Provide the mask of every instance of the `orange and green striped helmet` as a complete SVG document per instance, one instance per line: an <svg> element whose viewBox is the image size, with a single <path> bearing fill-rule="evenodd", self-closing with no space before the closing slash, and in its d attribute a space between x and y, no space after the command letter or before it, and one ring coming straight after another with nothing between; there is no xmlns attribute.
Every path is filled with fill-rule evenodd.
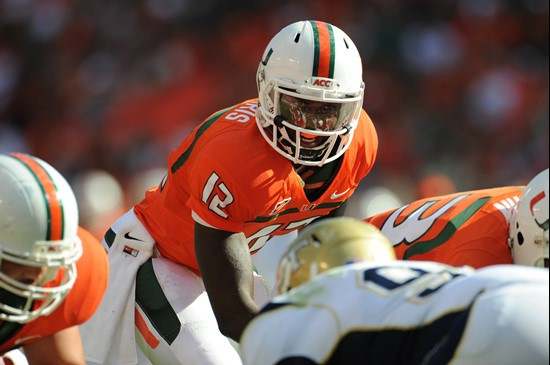
<svg viewBox="0 0 550 365"><path fill-rule="evenodd" d="M76 262L82 254L82 245L77 235L78 223L78 208L74 194L69 184L57 170L39 158L23 153L0 154L0 264L7 261L13 264L46 268L44 280L30 284L18 280L11 275L5 273L0 270L0 291L6 291L20 298L17 305L0 300L0 319L13 322L25 323L39 316L51 313L61 302L68 293L76 279ZM55 284L50 281L56 277Z"/></svg>
<svg viewBox="0 0 550 365"><path fill-rule="evenodd" d="M259 95L259 105L258 124L265 139L275 150L295 163L307 165L320 165L333 161L341 156L348 147L353 137L353 132L359 120L363 100L364 88L361 57L352 40L339 28L326 22L315 20L305 20L288 25L275 35L266 47L257 71L257 80ZM314 117L316 124L310 123L308 127L291 120L281 112L281 98L285 96L299 101L295 104L329 103L333 113L325 118L317 113ZM300 144L300 140L308 142L318 137L323 142L311 148L311 143ZM311 127L320 124L333 126L330 130ZM298 109L295 114L305 115Z"/></svg>

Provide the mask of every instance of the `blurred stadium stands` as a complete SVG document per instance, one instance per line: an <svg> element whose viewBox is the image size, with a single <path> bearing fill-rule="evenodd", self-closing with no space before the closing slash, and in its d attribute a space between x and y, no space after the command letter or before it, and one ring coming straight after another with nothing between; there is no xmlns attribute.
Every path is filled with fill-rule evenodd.
<svg viewBox="0 0 550 365"><path fill-rule="evenodd" d="M65 174L78 193L82 211L82 225L100 235L110 218L139 201L147 188L160 182L167 154L189 130L212 113L233 103L256 96L255 71L267 41L284 25L302 19L321 19L335 24L351 36L362 54L366 87L364 106L378 129L380 144L378 162L357 193L349 214L358 215L393 204L404 203L433 192L463 190L524 183L549 164L548 95L549 0L404 0L314 0L308 1L136 0L0 0L0 152L25 151L43 158ZM379 198L377 191L390 200Z"/></svg>

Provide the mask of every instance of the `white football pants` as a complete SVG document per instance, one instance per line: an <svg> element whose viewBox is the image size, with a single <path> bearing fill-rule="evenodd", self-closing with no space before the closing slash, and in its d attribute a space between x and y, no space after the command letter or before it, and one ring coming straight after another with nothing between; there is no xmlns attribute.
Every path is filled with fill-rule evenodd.
<svg viewBox="0 0 550 365"><path fill-rule="evenodd" d="M201 279L187 268L164 258L160 257L152 259L150 264L144 264L138 273L136 284L136 342L143 353L152 364L242 364L237 350L238 345L221 334ZM261 276L255 274L254 278L255 286L254 290L256 303L261 306L268 301L270 289ZM147 297L155 297L152 299L142 299L142 293L147 293ZM165 300L158 299L164 296Z"/></svg>

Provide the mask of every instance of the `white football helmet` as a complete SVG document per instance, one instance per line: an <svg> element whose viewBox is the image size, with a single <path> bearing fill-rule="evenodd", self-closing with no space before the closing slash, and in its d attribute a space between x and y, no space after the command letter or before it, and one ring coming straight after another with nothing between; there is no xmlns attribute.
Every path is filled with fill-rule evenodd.
<svg viewBox="0 0 550 365"><path fill-rule="evenodd" d="M310 20L293 23L282 29L270 42L265 50L257 71L257 83L259 95L259 105L256 118L260 131L269 144L278 152L295 163L304 165L319 166L335 160L341 156L349 146L358 123L363 102L364 86L362 78L362 64L358 50L350 38L340 29L328 23Z"/></svg>
<svg viewBox="0 0 550 365"><path fill-rule="evenodd" d="M509 242L513 258L515 264L533 266L548 267L549 253L549 244L548 240L549 228L549 170L547 169L540 173L528 183L517 205L512 209L510 222L509 235Z"/></svg>
<svg viewBox="0 0 550 365"><path fill-rule="evenodd" d="M76 262L82 254L82 245L77 235L78 223L77 203L71 187L58 171L44 161L29 155L18 153L0 154L0 320L22 323L31 321L41 315L48 315L60 304L72 287L76 279ZM33 267L47 267L46 272L40 283L30 283L19 281L4 273L2 266L6 262Z"/></svg>
<svg viewBox="0 0 550 365"><path fill-rule="evenodd" d="M283 293L299 285L308 281L318 274L335 267L357 262L366 261L396 260L394 248L386 237L381 233L379 229L369 223L350 217L336 217L323 219L304 229L289 246L281 259L277 269L275 286L278 294Z"/></svg>

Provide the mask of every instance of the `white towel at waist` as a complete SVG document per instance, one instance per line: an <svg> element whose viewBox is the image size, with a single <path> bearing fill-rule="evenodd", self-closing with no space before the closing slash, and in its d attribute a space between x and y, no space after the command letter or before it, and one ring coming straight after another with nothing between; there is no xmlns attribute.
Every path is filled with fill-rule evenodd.
<svg viewBox="0 0 550 365"><path fill-rule="evenodd" d="M115 233L114 240L110 248L104 237L102 244L107 248L110 268L109 281L106 292L98 309L92 318L79 327L84 348L84 353L87 361L99 364L112 365L133 365L138 364L134 328L135 292L135 281L137 272L140 266L152 256L155 242L143 225L136 216L132 208L115 222L111 227L111 236Z"/></svg>

